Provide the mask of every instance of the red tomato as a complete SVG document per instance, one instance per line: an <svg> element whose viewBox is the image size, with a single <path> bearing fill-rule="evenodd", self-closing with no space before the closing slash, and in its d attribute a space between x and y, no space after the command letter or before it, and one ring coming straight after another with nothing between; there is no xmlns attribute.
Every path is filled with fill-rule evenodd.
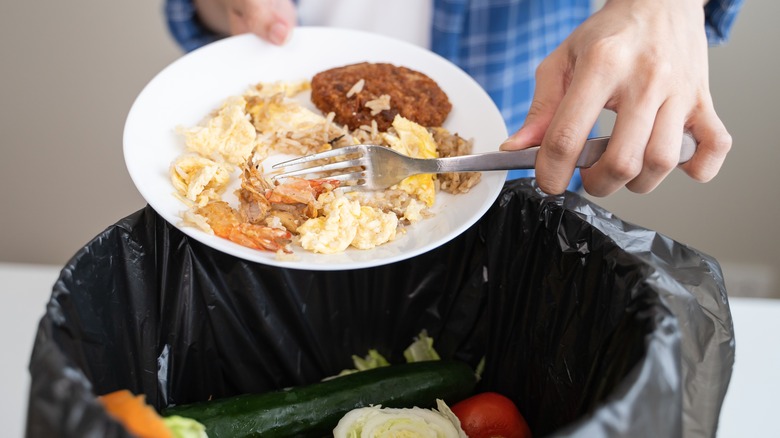
<svg viewBox="0 0 780 438"><path fill-rule="evenodd" d="M494 392L484 392L466 399L454 405L451 409L459 419L464 432L471 438L528 438L532 436L529 427L515 405L509 398Z"/></svg>

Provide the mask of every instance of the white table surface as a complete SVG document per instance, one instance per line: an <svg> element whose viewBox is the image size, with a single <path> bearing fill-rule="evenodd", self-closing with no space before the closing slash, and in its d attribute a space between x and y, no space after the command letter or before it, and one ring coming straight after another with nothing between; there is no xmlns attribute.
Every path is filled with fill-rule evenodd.
<svg viewBox="0 0 780 438"><path fill-rule="evenodd" d="M780 300L731 298L731 308L735 326L736 346L736 357L733 375L722 411L718 436L722 438L780 436L776 420L780 419ZM0 282L4 304L0 309L0 340L4 350L0 362L0 380L4 395L0 399L0 424L5 431L3 437L20 437L24 435L30 378L27 368L38 323L43 314L54 283L59 275L60 266L47 266L0 263Z"/></svg>

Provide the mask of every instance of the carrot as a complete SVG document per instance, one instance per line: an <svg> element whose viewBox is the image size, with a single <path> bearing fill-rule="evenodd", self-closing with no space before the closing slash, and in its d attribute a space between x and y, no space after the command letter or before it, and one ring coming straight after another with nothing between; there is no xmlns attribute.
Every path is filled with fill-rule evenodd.
<svg viewBox="0 0 780 438"><path fill-rule="evenodd" d="M145 395L134 395L129 390L123 389L99 397L100 402L102 403L108 413L124 425L127 430L133 434L141 438L173 438L173 435L157 412L145 402Z"/></svg>

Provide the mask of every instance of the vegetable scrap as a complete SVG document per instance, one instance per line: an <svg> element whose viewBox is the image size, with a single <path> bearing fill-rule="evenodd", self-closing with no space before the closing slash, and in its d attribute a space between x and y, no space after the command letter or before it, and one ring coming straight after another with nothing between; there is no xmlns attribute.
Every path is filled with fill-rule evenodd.
<svg viewBox="0 0 780 438"><path fill-rule="evenodd" d="M461 427L458 419L443 400L437 399L437 408L433 409L413 408L383 408L379 406L366 407L353 410L346 414L339 422L333 432L334 438L343 438L364 437L368 438L391 437L406 438L419 437L468 438Z"/></svg>
<svg viewBox="0 0 780 438"><path fill-rule="evenodd" d="M177 416L161 417L153 407L147 404L143 394L135 395L127 389L122 389L97 397L109 414L124 426L129 432L142 438L208 438L205 430L205 426L192 419Z"/></svg>

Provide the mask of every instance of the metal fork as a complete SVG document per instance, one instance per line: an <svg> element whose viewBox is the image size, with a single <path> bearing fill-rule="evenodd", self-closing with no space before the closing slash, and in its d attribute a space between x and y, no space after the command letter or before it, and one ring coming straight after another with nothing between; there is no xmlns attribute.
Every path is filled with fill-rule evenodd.
<svg viewBox="0 0 780 438"><path fill-rule="evenodd" d="M378 190L387 188L410 176L418 174L432 174L456 172L492 171L534 168L539 146L517 151L502 151L434 159L423 159L408 157L384 146L365 144L358 144L309 155L275 164L272 169L283 169L282 172L274 175L274 179L296 176L306 176L310 179L321 178L336 180L346 184L348 188L356 190ZM579 169L592 166L601 156L607 148L610 136L587 139L576 165ZM683 137L679 164L686 162L693 156L697 145L695 140L687 131Z"/></svg>

